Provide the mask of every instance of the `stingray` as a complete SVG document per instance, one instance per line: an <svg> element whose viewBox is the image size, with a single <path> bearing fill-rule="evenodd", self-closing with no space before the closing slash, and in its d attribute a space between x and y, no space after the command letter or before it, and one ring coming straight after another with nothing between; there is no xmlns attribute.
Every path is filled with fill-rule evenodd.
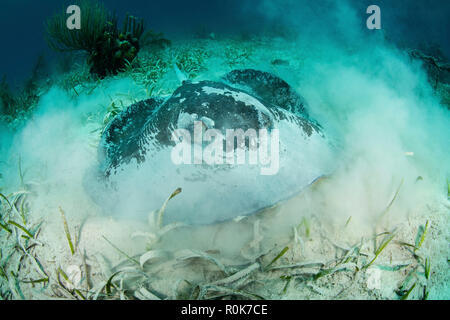
<svg viewBox="0 0 450 320"><path fill-rule="evenodd" d="M299 194L320 177L329 173L332 165L331 146L320 124L309 116L309 107L304 98L285 81L271 73L250 69L230 71L218 81L203 80L198 82L184 81L167 99L155 97L135 103L116 116L107 126L102 135L98 150L99 165L95 170L95 177L86 184L90 194L106 211L123 215L142 215L157 209L175 189L180 188L184 191L172 200L165 211L164 223L180 222L191 225L207 225L254 214ZM243 140L226 140L224 144L216 144L216 159L230 155L228 151L243 151L258 150L264 146L276 153L277 169L270 174L262 174L262 169L273 164L274 157L257 163L229 161L217 162L194 161L178 163L173 159L174 149L182 143L195 155L195 150L204 150L205 140L197 141L196 136L202 135L209 130L225 136L228 132L265 133L267 138L277 136L270 148L262 142L261 136L244 136ZM194 139L173 135L180 129ZM223 145L224 153L218 153Z"/></svg>

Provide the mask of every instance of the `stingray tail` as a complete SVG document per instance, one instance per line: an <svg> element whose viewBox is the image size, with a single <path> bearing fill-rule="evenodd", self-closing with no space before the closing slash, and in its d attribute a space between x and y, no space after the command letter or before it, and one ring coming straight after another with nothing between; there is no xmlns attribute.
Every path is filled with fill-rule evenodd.
<svg viewBox="0 0 450 320"><path fill-rule="evenodd" d="M184 81L188 80L188 78L185 73L184 73L180 70L176 64L175 62L173 65L173 68L178 79L181 85Z"/></svg>

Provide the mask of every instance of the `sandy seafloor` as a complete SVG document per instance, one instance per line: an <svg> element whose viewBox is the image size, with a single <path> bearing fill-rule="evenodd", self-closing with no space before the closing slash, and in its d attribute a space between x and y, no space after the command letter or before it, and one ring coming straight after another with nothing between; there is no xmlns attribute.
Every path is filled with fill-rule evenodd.
<svg viewBox="0 0 450 320"><path fill-rule="evenodd" d="M13 205L20 194L26 193L24 207L19 200L13 211L2 198L2 221L11 220L26 226L35 238L26 240L24 231L10 224L12 234L0 230L1 260L0 296L4 298L27 299L176 299L199 298L340 299L450 299L449 248L449 202L446 180L450 175L448 159L449 113L432 91L419 62L408 60L406 53L390 47L369 50L370 54L359 48L338 49L279 38L232 39L215 38L173 42L172 47L155 55L142 51L139 56L140 66L99 82L89 80L84 66L76 65L43 93L29 120L18 125L14 135L5 130L11 144L0 156L1 191ZM95 163L100 132L111 115L135 101L154 95L167 96L181 83L172 67L174 59L180 62L183 54L186 60L184 74L193 80L214 79L235 68L253 68L271 72L286 80L308 100L312 114L335 140L341 151L337 153L335 174L319 181L297 197L261 214L207 227L180 227L162 231L151 225L148 217L132 217L126 212L119 216L111 216L94 203L82 186L85 169ZM71 254L59 208L64 211L74 248ZM271 264L280 252L285 253Z"/></svg>

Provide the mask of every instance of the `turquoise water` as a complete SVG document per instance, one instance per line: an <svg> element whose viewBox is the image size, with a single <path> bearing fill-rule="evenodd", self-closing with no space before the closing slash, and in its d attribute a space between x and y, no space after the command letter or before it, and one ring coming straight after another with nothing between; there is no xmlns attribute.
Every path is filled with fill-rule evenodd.
<svg viewBox="0 0 450 320"><path fill-rule="evenodd" d="M263 1L127 3L109 0L105 7L119 16L119 30L127 12L145 19L145 31L139 42L130 35L117 33L117 46L109 47L103 32L93 48L60 53L48 48L43 22L57 12L67 18L60 2L19 9L17 2L3 2L0 18L2 25L19 32L11 41L11 49L2 51L1 70L7 75L0 88L0 223L1 265L4 271L16 273L19 287L0 277L0 295L4 298L56 298L55 292L46 292L45 283L57 284L57 275L50 267L55 259L64 271L73 274L72 283L63 284L70 294L77 296L76 287L91 299L95 295L77 275L84 274L82 249L96 273L91 275L94 288L120 268L124 252L138 261L150 275L159 270L158 259L174 267L163 270L163 281L152 283L166 294L180 276L200 284L207 283L193 266L175 267L185 256L215 253L223 266L252 264L264 255L274 258L285 246L291 249L277 264L325 261L312 271L317 275L340 268L333 259L358 243L363 254L349 260L347 268L358 268L357 289L346 292L343 299L400 299L415 282L411 298L447 299L450 295L448 267L450 155L448 151L450 133L449 44L446 33L449 8L446 1L436 1L424 11L422 2L404 1L395 4L379 0L381 30L367 28L367 5L359 1ZM148 111L135 113L127 125L120 124L115 132L121 147L125 138L140 152L152 143L141 143L141 133L149 140L169 127L164 119L187 129L192 119L164 106L177 89L206 80L217 84L205 86L199 103L210 102L211 91L216 93L228 72L247 69L259 70L287 82L295 97L301 96L307 109L290 110L287 117L299 117L308 125L316 124L327 144L294 121L281 121L270 112L292 106L274 98L275 94L266 94L276 86L252 77L252 89L247 81L222 94L255 109L254 114L246 112L203 114L201 107L195 116L209 129L224 123L222 130L254 119L259 126L280 129L281 169L268 179L252 167L237 167L235 171L219 166L181 171L158 148L146 150L155 157L140 164L136 155L108 179L97 177L103 168L102 142L113 120L121 117L130 105L153 98L159 117ZM285 295L247 283L249 292L278 299L334 298L346 284L346 277L334 271L329 277L287 288ZM35 242L42 245L31 254L42 263L42 268L31 263L22 269L22 254L15 244L27 246ZM146 298L138 289L141 279L124 279L136 292L133 297ZM77 240L73 254L68 246L65 225ZM35 290L25 281L46 279L41 291ZM109 271L98 256L101 252L116 266ZM130 297L118 289L108 298ZM367 241L374 234L388 235L377 242ZM262 273L266 281L281 281L279 277ZM176 222L190 223L196 219L198 226L180 226ZM431 277L425 276L428 260L432 266ZM127 126L137 127L129 139ZM329 279L338 285L326 291ZM157 124L158 130L148 126L148 119ZM378 258L377 248L387 245ZM87 9L81 4L81 20ZM274 204L277 208L259 212ZM214 107L227 109L227 104ZM171 200L163 203L176 190Z"/></svg>

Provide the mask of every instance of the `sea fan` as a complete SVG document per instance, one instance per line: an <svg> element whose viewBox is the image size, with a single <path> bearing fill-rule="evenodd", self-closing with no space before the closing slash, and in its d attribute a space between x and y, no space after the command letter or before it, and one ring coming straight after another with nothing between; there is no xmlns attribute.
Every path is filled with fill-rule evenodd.
<svg viewBox="0 0 450 320"><path fill-rule="evenodd" d="M81 29L70 30L66 25L67 16L63 13L58 14L49 19L46 24L47 38L50 47L57 51L87 51L91 68L91 72L103 78L108 74L115 74L124 69L126 65L132 62L137 55L140 48L139 41L144 31L144 25L143 20L127 15L123 24L122 32L118 28L117 17L109 13L106 9L103 4L94 1L84 0L79 4L81 11Z"/></svg>

